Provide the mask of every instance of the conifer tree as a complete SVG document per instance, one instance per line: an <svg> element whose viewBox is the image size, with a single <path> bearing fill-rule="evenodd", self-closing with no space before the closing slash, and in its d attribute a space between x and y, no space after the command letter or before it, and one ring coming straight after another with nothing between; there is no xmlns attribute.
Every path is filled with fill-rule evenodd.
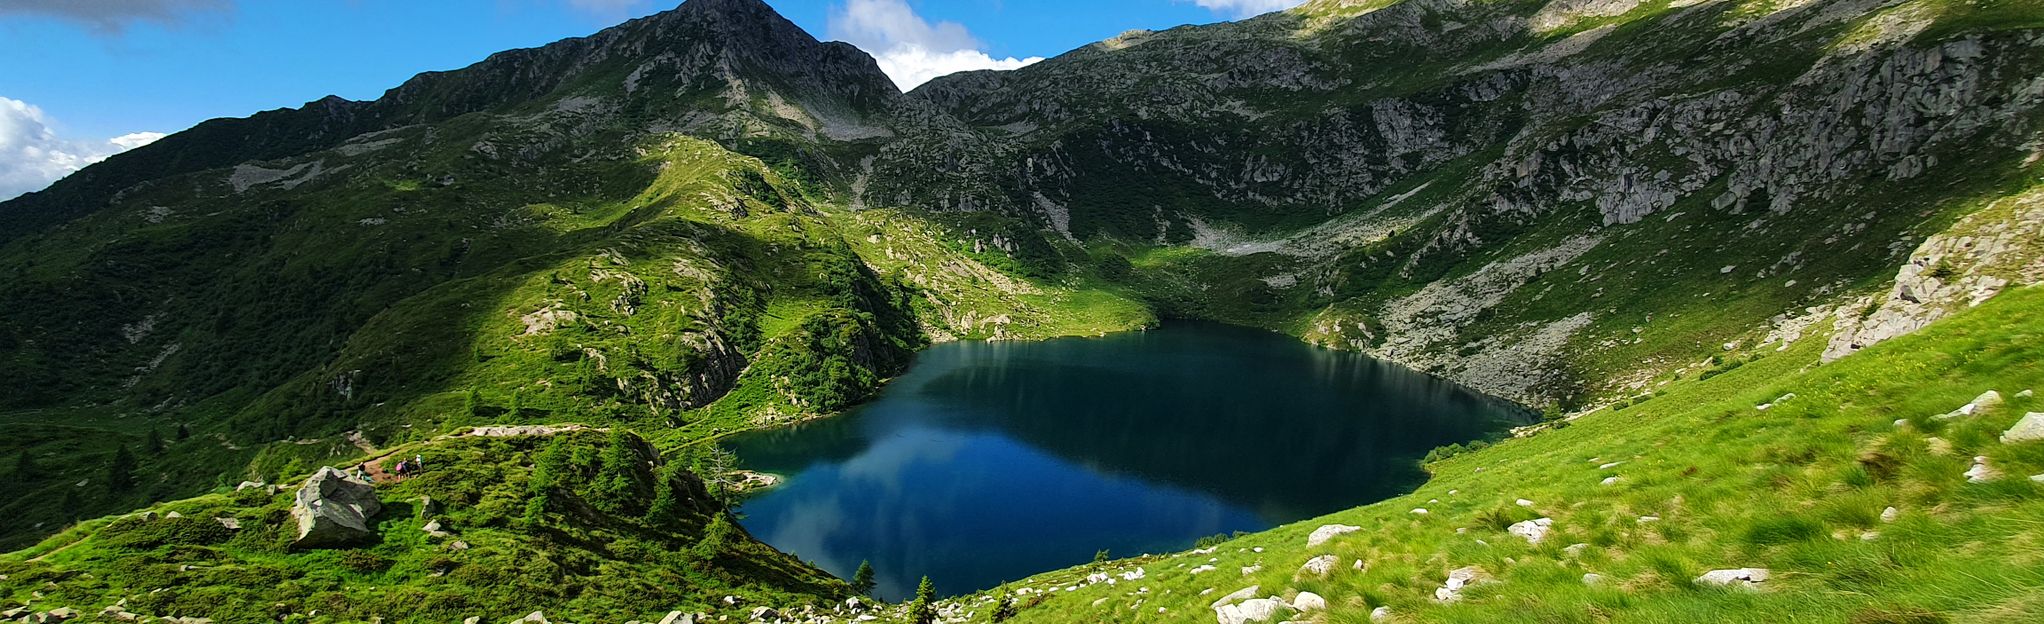
<svg viewBox="0 0 2044 624"><path fill-rule="evenodd" d="M646 475L643 463L626 433L622 431L612 431L609 437L609 442L599 459L591 502L602 511L617 514L639 515L644 511L638 508L643 481Z"/></svg>
<svg viewBox="0 0 2044 624"><path fill-rule="evenodd" d="M108 465L107 481L109 489L116 491L126 491L134 486L133 474L135 467L135 458L125 445L119 445L116 450Z"/></svg>
<svg viewBox="0 0 2044 624"><path fill-rule="evenodd" d="M152 428L146 433L144 444L144 450L146 454L153 455L160 454L164 449L164 444L161 435L156 429Z"/></svg>
<svg viewBox="0 0 2044 624"><path fill-rule="evenodd" d="M718 513L706 527L703 535L695 546L693 554L697 560L704 562L712 562L729 549L736 536L736 531L728 518L728 514Z"/></svg>
<svg viewBox="0 0 2044 624"><path fill-rule="evenodd" d="M850 583L855 592L861 595L870 595L876 586L875 572L869 561L862 561L852 578Z"/></svg>
<svg viewBox="0 0 2044 624"><path fill-rule="evenodd" d="M924 576L919 585L914 602L910 610L910 621L914 624L933 624L935 619L934 603L934 586L929 576Z"/></svg>

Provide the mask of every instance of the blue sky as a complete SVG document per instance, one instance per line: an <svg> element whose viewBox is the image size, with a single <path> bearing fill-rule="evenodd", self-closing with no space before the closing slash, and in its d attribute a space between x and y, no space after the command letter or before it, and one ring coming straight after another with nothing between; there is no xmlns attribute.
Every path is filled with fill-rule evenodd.
<svg viewBox="0 0 2044 624"><path fill-rule="evenodd" d="M0 188L0 201L38 188L85 164L213 117L239 117L270 108L294 107L329 94L370 100L418 72L461 68L495 52L585 35L630 18L674 7L678 0L0 0ZM876 56L897 82L914 83L959 69L1010 68L1137 28L1159 28L1232 19L1298 4L1304 0L766 0L783 14L821 39L852 41Z"/></svg>

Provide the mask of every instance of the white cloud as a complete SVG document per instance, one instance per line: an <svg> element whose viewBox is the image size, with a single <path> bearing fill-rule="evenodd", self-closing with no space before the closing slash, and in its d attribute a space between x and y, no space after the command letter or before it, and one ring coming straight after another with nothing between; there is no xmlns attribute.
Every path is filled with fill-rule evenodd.
<svg viewBox="0 0 2044 624"><path fill-rule="evenodd" d="M1197 5L1219 13L1224 13L1243 18L1296 7L1304 4L1307 0L1193 0Z"/></svg>
<svg viewBox="0 0 2044 624"><path fill-rule="evenodd" d="M969 70L1011 70L1041 61L1041 57L997 59L986 53L984 47L963 25L953 22L931 23L920 16L903 0L850 0L830 15L828 26L829 36L855 45L873 55L883 71L903 90L910 90L936 77Z"/></svg>
<svg viewBox="0 0 2044 624"><path fill-rule="evenodd" d="M187 20L201 14L228 12L234 8L231 0L0 0L0 16L19 14L32 14L50 16L84 23L97 30L108 33L119 33L132 24L145 21L163 24L173 24Z"/></svg>
<svg viewBox="0 0 2044 624"><path fill-rule="evenodd" d="M134 149L154 142L166 136L166 133L154 132L136 132L113 138L109 142L116 146L122 151Z"/></svg>
<svg viewBox="0 0 2044 624"><path fill-rule="evenodd" d="M115 154L145 145L163 137L162 133L138 132L101 142L68 140L57 135L44 113L39 108L21 101L0 97L0 202L40 189L77 170Z"/></svg>
<svg viewBox="0 0 2044 624"><path fill-rule="evenodd" d="M568 7L606 18L613 18L623 16L645 8L652 4L647 0L567 0Z"/></svg>

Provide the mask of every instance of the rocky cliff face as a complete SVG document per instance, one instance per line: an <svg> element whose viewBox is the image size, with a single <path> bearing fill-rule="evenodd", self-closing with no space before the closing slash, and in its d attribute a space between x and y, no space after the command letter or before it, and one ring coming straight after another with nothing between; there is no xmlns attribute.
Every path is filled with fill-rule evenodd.
<svg viewBox="0 0 2044 624"><path fill-rule="evenodd" d="M1925 192L1925 183L2026 167L2037 150L2044 95L2044 32L1969 29L1965 9L1894 0L1787 3L1472 2L1426 0L1388 4L1325 2L1241 23L1125 35L1016 72L968 74L933 81L908 99L946 114L879 153L866 200L940 210L995 211L1035 222L1058 237L1196 245L1230 256L1277 255L1257 277L1290 306L1318 311L1304 330L1317 341L1368 350L1529 402L1551 401L1627 369L1675 368L1677 361L1586 364L1566 351L1636 341L1654 316L1684 313L1677 297L1608 293L1602 287L1524 290L1543 274L1562 270L1592 282L1647 257L1661 278L1766 301L1695 344L1716 344L1903 260L1894 240L1921 240L1940 203L1971 191ZM1229 278L1208 274L1203 289L1225 289Z"/></svg>

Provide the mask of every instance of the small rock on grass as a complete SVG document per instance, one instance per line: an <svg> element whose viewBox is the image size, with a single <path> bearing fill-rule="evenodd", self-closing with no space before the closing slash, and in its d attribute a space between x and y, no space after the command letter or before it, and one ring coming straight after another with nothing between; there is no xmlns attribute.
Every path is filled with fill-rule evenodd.
<svg viewBox="0 0 2044 624"><path fill-rule="evenodd" d="M1697 578L1694 582L1701 585L1724 587L1735 587L1747 589L1758 589L1758 585L1769 580L1771 573L1767 568L1740 568L1738 569L1728 569L1712 570Z"/></svg>
<svg viewBox="0 0 2044 624"><path fill-rule="evenodd" d="M1974 460L1974 464L1964 475L1970 483L1983 483L1997 479L2001 476L1999 471L1988 464L1988 458L1984 456L1976 456Z"/></svg>
<svg viewBox="0 0 2044 624"><path fill-rule="evenodd" d="M1335 537L1345 534L1360 531L1362 527L1340 524L1332 524L1322 526L1314 530L1309 536L1307 542L1307 547L1315 547L1325 543Z"/></svg>

